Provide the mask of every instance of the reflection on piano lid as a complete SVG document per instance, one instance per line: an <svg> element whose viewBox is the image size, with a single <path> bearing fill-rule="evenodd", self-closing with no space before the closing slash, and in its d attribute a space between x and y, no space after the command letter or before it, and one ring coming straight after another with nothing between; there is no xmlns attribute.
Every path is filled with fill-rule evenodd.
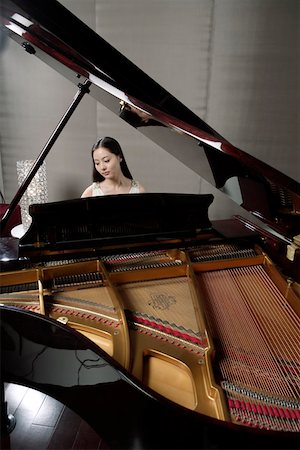
<svg viewBox="0 0 300 450"><path fill-rule="evenodd" d="M210 448L235 449L245 448L278 449L297 449L297 435L289 433L266 433L261 430L232 425L220 421L210 420L202 415L173 404L142 385L138 380L128 378L126 371L93 343L77 332L53 320L28 311L0 306L1 328L1 362L5 361L3 368L5 379L9 377L13 382L23 384L25 378L28 386L45 392L61 401L83 417L99 434L111 448L120 449L206 449ZM180 431L174 429L177 425Z"/></svg>

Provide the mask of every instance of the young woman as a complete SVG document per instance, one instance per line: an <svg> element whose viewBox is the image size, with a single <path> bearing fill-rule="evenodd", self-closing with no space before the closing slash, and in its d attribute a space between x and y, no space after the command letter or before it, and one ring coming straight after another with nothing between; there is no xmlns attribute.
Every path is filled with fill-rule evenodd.
<svg viewBox="0 0 300 450"><path fill-rule="evenodd" d="M105 195L110 195L134 193L140 193L145 192L144 188L138 181L134 180L129 170L120 145L116 140L110 137L105 137L96 142L92 148L93 170L93 183L85 189L81 196L82 197L87 197Z"/></svg>

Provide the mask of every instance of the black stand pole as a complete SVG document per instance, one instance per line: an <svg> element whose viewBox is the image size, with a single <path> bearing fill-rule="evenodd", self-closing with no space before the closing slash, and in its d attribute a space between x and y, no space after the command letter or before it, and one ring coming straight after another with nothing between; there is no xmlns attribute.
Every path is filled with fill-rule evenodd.
<svg viewBox="0 0 300 450"><path fill-rule="evenodd" d="M30 183L40 167L60 134L81 100L85 94L89 92L89 88L91 84L90 80L86 80L83 84L78 85L79 89L76 94L71 104L68 109L63 116L44 147L27 175L9 206L6 211L1 220L0 225L1 229L4 230L10 217L21 199Z"/></svg>

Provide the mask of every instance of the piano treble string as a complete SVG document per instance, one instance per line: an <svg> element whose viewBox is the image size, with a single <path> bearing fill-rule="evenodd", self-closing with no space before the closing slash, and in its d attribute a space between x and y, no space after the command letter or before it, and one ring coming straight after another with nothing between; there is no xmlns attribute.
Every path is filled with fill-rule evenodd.
<svg viewBox="0 0 300 450"><path fill-rule="evenodd" d="M222 384L227 392L230 410L235 416L235 421L244 420L249 421L249 425L277 429L299 429L299 423L296 418L300 408L299 395L299 357L297 343L298 339L299 320L263 268L258 266L206 273L202 274L207 296L205 308L209 318L210 323L214 323L214 332L217 336L217 340L220 346L220 355L219 366L224 378ZM265 414L268 405L269 414ZM287 329L287 322L291 324ZM256 290L260 292L259 297Z"/></svg>

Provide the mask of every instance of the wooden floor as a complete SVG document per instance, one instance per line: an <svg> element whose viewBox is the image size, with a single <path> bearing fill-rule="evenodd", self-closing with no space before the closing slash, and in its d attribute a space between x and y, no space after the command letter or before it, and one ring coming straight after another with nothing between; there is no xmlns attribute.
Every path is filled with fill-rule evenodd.
<svg viewBox="0 0 300 450"><path fill-rule="evenodd" d="M25 387L12 384L5 384L5 399L7 403L8 413L13 415L17 421L15 427L11 433L3 437L1 432L1 444L0 448L3 450L43 450L47 449L52 450L61 450L66 449L83 450L108 449L107 445L95 431L84 421L76 414L61 403L50 397L40 392Z"/></svg>

